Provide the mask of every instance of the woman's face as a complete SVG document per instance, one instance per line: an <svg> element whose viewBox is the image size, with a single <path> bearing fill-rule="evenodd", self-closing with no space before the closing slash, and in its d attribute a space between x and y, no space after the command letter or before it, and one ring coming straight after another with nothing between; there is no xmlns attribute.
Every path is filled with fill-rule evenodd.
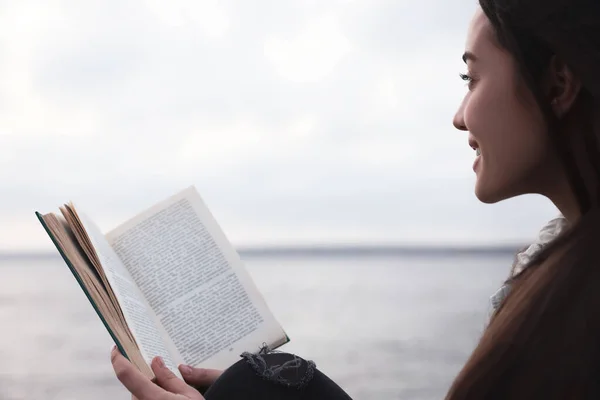
<svg viewBox="0 0 600 400"><path fill-rule="evenodd" d="M468 33L464 58L467 66L467 72L463 78L468 81L469 88L454 118L454 124L457 129L469 132L469 143L474 149L474 169L477 178L475 192L479 200L486 203L493 203L512 197L528 193L546 193L552 183L555 161L551 155L550 146L542 113L535 105L533 96L519 76L517 64L512 55L497 44L491 24L480 8L473 17Z"/></svg>

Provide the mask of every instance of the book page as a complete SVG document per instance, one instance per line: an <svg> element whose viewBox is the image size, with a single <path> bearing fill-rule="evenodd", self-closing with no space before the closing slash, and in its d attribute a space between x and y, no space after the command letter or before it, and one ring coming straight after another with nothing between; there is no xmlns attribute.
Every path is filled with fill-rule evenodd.
<svg viewBox="0 0 600 400"><path fill-rule="evenodd" d="M236 361L242 351L257 351L265 343L274 347L286 341L285 334L269 310L234 249L229 243L194 188L190 188L146 211L108 234L107 239L129 271L180 353L185 363L197 366L205 365L214 368L225 368Z"/></svg>
<svg viewBox="0 0 600 400"><path fill-rule="evenodd" d="M103 286L102 290L107 293L115 309L118 313L120 318L126 326L125 320L120 307L112 289L111 289L96 252L93 247L86 232L81 223L73 206L71 205L64 205L60 210L72 234L92 265L92 271L97 277Z"/></svg>
<svg viewBox="0 0 600 400"><path fill-rule="evenodd" d="M123 312L126 321L146 361L150 363L155 356L161 356L164 360L167 367L173 371L176 375L181 376L177 366L181 362L181 358L175 347L165 334L154 313L147 303L132 277L97 226L78 209L77 215L90 239L110 286L113 290Z"/></svg>
<svg viewBox="0 0 600 400"><path fill-rule="evenodd" d="M154 374L142 356L137 345L133 339L125 322L106 290L104 285L97 276L91 263L82 249L66 221L53 213L38 216L61 255L101 319L103 323L112 337L133 364L148 378L153 379Z"/></svg>

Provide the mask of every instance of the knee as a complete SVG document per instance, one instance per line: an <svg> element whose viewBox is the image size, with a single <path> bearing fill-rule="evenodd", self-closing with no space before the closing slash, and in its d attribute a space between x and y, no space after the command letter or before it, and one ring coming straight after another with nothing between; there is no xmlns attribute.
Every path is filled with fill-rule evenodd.
<svg viewBox="0 0 600 400"><path fill-rule="evenodd" d="M251 368L257 376L265 380L288 387L300 388L304 387L310 382L314 375L316 367L314 361L308 361L291 353L267 352L255 354L247 353L242 354L243 359Z"/></svg>

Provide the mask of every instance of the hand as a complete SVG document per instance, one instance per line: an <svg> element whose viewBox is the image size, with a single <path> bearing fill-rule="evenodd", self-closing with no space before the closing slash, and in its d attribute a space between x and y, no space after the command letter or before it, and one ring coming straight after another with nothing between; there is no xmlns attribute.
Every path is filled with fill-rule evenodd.
<svg viewBox="0 0 600 400"><path fill-rule="evenodd" d="M190 366L181 365L179 368L182 376L187 383L188 384L198 389L205 389L209 387L222 375L223 371L215 369L210 369L194 368Z"/></svg>
<svg viewBox="0 0 600 400"><path fill-rule="evenodd" d="M157 357L152 360L151 367L156 377L157 385L151 381L138 370L114 347L111 353L111 363L118 379L137 400L205 400L203 396L195 389L190 386L176 376L165 366L161 358Z"/></svg>

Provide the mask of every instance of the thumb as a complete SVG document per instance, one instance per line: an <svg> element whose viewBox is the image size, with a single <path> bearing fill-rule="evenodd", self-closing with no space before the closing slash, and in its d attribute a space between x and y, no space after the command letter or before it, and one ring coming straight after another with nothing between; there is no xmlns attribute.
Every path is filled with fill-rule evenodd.
<svg viewBox="0 0 600 400"><path fill-rule="evenodd" d="M165 364L161 357L155 357L151 363L151 367L156 377L157 384L164 389L172 393L183 395L190 399L197 400L203 399L200 393L175 375Z"/></svg>
<svg viewBox="0 0 600 400"><path fill-rule="evenodd" d="M214 369L194 368L190 366L184 365L180 365L179 369L185 381L190 385L197 387L209 387L222 375L223 371L221 370Z"/></svg>

